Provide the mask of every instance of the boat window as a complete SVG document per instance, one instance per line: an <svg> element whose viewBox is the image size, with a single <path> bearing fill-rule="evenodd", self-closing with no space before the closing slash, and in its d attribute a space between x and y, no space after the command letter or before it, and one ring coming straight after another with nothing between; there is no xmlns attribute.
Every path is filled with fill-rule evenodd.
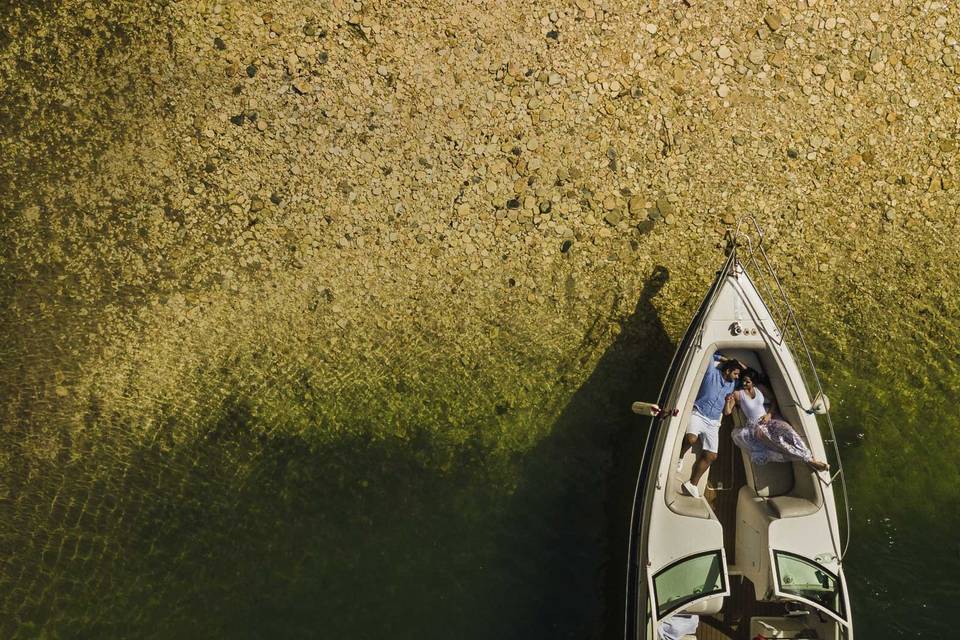
<svg viewBox="0 0 960 640"><path fill-rule="evenodd" d="M845 606L841 583L836 575L814 561L782 551L774 551L778 586L782 593L803 598L837 615L841 619L845 619Z"/></svg>
<svg viewBox="0 0 960 640"><path fill-rule="evenodd" d="M662 619L668 614L693 601L712 594L726 593L725 574L722 557L720 551L714 551L683 559L667 567L654 576L654 585L657 607L657 618Z"/></svg>

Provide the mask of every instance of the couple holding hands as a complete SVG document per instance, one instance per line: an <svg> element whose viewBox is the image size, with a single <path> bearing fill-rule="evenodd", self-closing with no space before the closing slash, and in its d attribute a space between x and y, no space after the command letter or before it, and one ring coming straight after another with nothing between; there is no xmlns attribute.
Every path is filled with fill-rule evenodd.
<svg viewBox="0 0 960 640"><path fill-rule="evenodd" d="M699 498L698 482L717 456L721 415L730 415L735 407L739 407L745 418L745 426L733 431L732 438L736 445L748 452L754 464L765 464L769 462L802 461L817 471L827 470L828 464L814 459L804 440L778 413L772 392L762 384L759 373L737 360L715 354L711 365L702 380L685 434L677 466L678 472L682 470L682 459L688 450L699 441L700 452L694 465L689 481L683 483L681 492Z"/></svg>

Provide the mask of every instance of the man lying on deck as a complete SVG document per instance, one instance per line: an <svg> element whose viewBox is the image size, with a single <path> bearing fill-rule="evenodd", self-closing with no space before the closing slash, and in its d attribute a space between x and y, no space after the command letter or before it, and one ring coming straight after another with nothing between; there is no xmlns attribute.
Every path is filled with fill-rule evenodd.
<svg viewBox="0 0 960 640"><path fill-rule="evenodd" d="M699 497L698 481L717 457L720 421L723 414L729 415L733 409L732 395L741 371L745 366L737 360L727 358L719 354L713 354L714 364L709 367L701 383L684 437L677 467L681 471L683 457L690 448L700 440L700 451L692 470L690 480L683 483L681 490L684 494Z"/></svg>

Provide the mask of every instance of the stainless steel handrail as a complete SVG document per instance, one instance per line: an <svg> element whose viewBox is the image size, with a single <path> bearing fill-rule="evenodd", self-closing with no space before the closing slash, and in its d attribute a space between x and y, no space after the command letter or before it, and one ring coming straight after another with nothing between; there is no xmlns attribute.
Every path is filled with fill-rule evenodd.
<svg viewBox="0 0 960 640"><path fill-rule="evenodd" d="M792 306L763 246L764 234L754 216L744 216L739 219L730 239L732 252L736 254L738 245L742 240L752 264L757 267L755 272L769 295L768 300L772 301L778 298L783 306L783 314L777 322L781 333L781 339L785 339L787 321L796 335L803 350L815 387L811 387L802 367L798 367L803 383L810 398L826 397L811 354L798 322ZM824 401L824 416L829 429L830 439L838 468L837 472L831 479L832 484L839 476L844 506L845 526L845 538L842 550L837 560L839 564L847 553L851 537L850 508L845 478L838 443L829 409ZM755 244L748 232L741 230L745 223L752 226L759 241ZM764 277L764 272L775 284L779 296L775 295ZM817 390L817 395L810 395L811 388ZM762 258L763 265L757 259L758 255Z"/></svg>

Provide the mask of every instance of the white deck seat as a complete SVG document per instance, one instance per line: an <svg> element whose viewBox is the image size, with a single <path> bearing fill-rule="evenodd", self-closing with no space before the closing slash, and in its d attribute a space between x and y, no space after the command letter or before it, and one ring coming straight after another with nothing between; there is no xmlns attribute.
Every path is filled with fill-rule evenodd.
<svg viewBox="0 0 960 640"><path fill-rule="evenodd" d="M745 465L747 483L760 497L773 498L789 494L794 489L794 481L793 464L788 462L771 462L761 465L753 464L747 451L740 449Z"/></svg>
<svg viewBox="0 0 960 640"><path fill-rule="evenodd" d="M794 465L803 463L779 462L771 462L761 465L754 465L747 451L741 450L748 488L758 497L762 498L773 516L777 518L799 517L815 513L819 508L819 504L805 496L796 494L795 470Z"/></svg>
<svg viewBox="0 0 960 640"><path fill-rule="evenodd" d="M756 496L762 498L774 518L784 518L804 516L816 512L822 502L822 498L814 487L808 486L806 491L798 485L796 474L806 472L806 466L801 463L785 462L770 462L760 465L753 464L747 451L741 449L747 484ZM749 351L737 351L731 354L763 374L764 372L756 353ZM733 414L735 428L742 428L746 419L738 408ZM814 495L808 495L811 487Z"/></svg>

